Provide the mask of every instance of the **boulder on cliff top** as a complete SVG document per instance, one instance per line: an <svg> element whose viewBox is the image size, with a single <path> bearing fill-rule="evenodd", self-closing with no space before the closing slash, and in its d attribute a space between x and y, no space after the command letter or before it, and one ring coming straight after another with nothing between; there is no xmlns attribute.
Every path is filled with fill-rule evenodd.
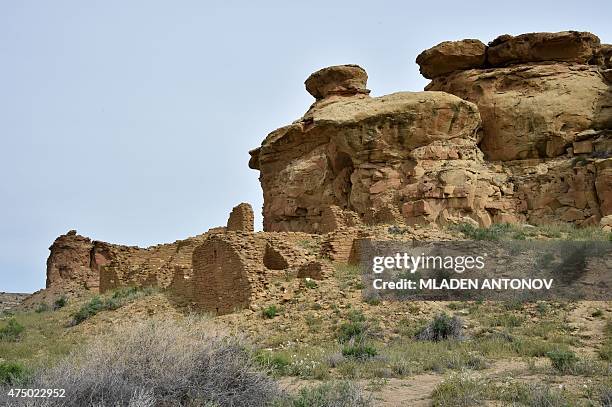
<svg viewBox="0 0 612 407"><path fill-rule="evenodd" d="M331 95L341 95L368 94L369 92L366 87L368 77L366 71L358 65L350 64L346 65L330 66L317 71L310 75L305 82L306 90L318 100L323 99Z"/></svg>
<svg viewBox="0 0 612 407"><path fill-rule="evenodd" d="M588 32L565 31L554 33L543 32L537 33L529 33L516 36L503 35L490 42L487 51L487 62L493 66L502 66L511 64L550 61L557 61L579 63L587 63L600 48L600 39L595 35Z"/></svg>
<svg viewBox="0 0 612 407"><path fill-rule="evenodd" d="M424 51L416 57L416 62L420 67L420 73L425 77L430 79L458 70L463 70L482 67L485 63L486 57L486 45L477 39L465 39L458 41L446 41Z"/></svg>

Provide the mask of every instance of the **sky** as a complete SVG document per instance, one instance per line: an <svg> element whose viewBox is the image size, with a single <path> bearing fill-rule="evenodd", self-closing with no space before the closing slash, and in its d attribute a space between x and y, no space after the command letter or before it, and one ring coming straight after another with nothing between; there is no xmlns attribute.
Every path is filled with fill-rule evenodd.
<svg viewBox="0 0 612 407"><path fill-rule="evenodd" d="M262 198L257 172L248 168L248 151L258 146L269 132L300 117L314 100L302 85L309 74L325 66L356 62L367 70L373 97L398 91L420 91L427 84L414 61L419 52L447 39L479 38L485 43L504 33L575 30L594 32L605 42L612 43L611 1L418 1L208 1L166 1L144 0L62 1L0 0L0 292L32 292L44 287L47 250L57 236L73 229L93 239L131 245L147 246L189 237L226 223L231 208L242 201L252 203L260 226Z"/></svg>

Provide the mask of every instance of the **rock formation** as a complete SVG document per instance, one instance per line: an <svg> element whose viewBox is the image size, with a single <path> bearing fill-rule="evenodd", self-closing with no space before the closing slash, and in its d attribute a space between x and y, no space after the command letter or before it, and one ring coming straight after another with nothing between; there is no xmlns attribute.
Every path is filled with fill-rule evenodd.
<svg viewBox="0 0 612 407"><path fill-rule="evenodd" d="M343 227L375 222L442 223L466 218L483 225L510 219L516 211L511 192L513 188L506 175L485 163L477 144L480 140L481 119L477 107L473 104L444 92L404 92L373 98L362 92L336 94L332 93L317 101L301 119L270 134L258 149L251 151L251 167L259 170L264 197L264 229L270 231L302 231L312 233L323 233ZM332 72L343 72L343 81L351 82L345 77L348 72L362 73L360 68L341 66L326 68L311 75L306 84L316 77L321 89L323 78L337 78ZM322 93L312 93L317 98Z"/></svg>
<svg viewBox="0 0 612 407"><path fill-rule="evenodd" d="M264 194L264 229L270 231L300 231L322 233L365 223L445 224L450 222L469 221L485 226L498 222L571 222L581 225L595 224L610 211L610 173L608 161L612 148L612 91L606 79L612 51L591 33L561 32L498 37L487 46L477 40L446 41L422 53L417 57L423 75L433 79L424 92L401 92L375 98L367 96L365 71L353 65L328 67L314 73L306 81L306 89L317 99L302 118L269 134L260 147L251 152L250 167L260 171L260 180Z"/></svg>
<svg viewBox="0 0 612 407"><path fill-rule="evenodd" d="M312 74L304 84L315 101L302 118L269 134L259 147L250 152L249 167L259 170L264 199L264 232L255 232L252 206L243 203L233 208L225 227L214 228L199 236L147 248L129 247L91 240L72 231L55 239L47 265L47 292L105 291L126 286L157 286L167 291L179 304L220 314L251 306L277 292L280 279L299 278L322 279L334 272L329 262L356 263L362 242L380 236L381 224L393 224L394 231L421 224L429 228L411 228L409 239L446 239L448 235L434 226L463 221L484 226L504 222L554 223L563 221L581 226L599 225L606 230L612 229L612 45L601 44L591 33L561 32L501 36L486 45L478 40L444 41L416 57L422 74L432 80L424 92L401 92L370 98L366 70L356 65L329 66Z"/></svg>
<svg viewBox="0 0 612 407"><path fill-rule="evenodd" d="M579 32L534 33L515 36L502 35L491 42L486 49L486 61L484 65L465 66L449 72L437 67L455 66L456 55L440 56L436 59L417 58L423 72L435 72L432 82L425 89L451 93L476 104L482 119L483 138L479 145L487 160L503 161L504 170L510 173L516 187L514 193L519 202L519 212L524 213L529 222L540 223L564 221L584 225L596 225L602 217L610 214L610 164L612 149L612 90L609 77L610 45L602 45L594 34ZM421 55L433 53L429 50Z"/></svg>

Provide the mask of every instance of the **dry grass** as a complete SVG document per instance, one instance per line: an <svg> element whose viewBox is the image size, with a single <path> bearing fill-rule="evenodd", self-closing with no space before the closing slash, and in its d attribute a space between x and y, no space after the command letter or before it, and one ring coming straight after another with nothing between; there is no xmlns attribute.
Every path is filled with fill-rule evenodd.
<svg viewBox="0 0 612 407"><path fill-rule="evenodd" d="M31 388L66 388L67 398L52 400L52 405L81 407L90 406L204 406L264 406L280 398L282 394L276 383L252 363L248 352L239 340L215 333L215 329L209 324L193 318L188 318L182 322L160 319L129 325L123 325L113 332L95 339L82 349L71 354L54 367L40 371L27 386ZM20 403L30 406L44 406L49 400L31 399ZM3 401L19 405L15 399Z"/></svg>

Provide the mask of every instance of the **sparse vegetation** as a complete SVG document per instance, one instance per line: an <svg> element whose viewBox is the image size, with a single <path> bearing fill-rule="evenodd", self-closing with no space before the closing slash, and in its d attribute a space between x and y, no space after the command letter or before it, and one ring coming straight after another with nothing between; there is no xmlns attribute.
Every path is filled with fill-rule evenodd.
<svg viewBox="0 0 612 407"><path fill-rule="evenodd" d="M110 297L105 297L95 296L72 315L71 326L77 325L92 317L101 311L112 310L118 309L125 304L143 296L150 295L155 290L147 287L143 288L131 287L121 288L113 292Z"/></svg>
<svg viewBox="0 0 612 407"><path fill-rule="evenodd" d="M525 227L521 225L503 224L494 224L487 228L482 227L478 227L468 223L461 223L453 226L452 229L459 231L467 238L473 240L495 241L506 240L514 240L537 239L543 237L557 239L584 241L596 240L601 241L610 241L612 238L612 232L606 232L597 226L577 227L573 224L567 223L551 224Z"/></svg>
<svg viewBox="0 0 612 407"><path fill-rule="evenodd" d="M612 362L612 320L608 320L605 325L604 332L605 337L604 342L598 352L600 358L608 362Z"/></svg>
<svg viewBox="0 0 612 407"><path fill-rule="evenodd" d="M44 303L40 303L35 309L35 312L40 313L45 312L49 310L49 308L48 304Z"/></svg>
<svg viewBox="0 0 612 407"><path fill-rule="evenodd" d="M530 384L514 381L504 384L498 384L482 378L462 374L460 375L453 375L437 386L432 394L433 406L438 407L469 407L482 404L485 400L495 400L503 402L503 405L520 405L536 407L569 407L575 405L575 400L571 399L563 392L554 390L547 386L540 384Z"/></svg>
<svg viewBox="0 0 612 407"><path fill-rule="evenodd" d="M378 352L374 346L362 343L357 343L355 344L349 344L345 345L342 349L342 355L346 357L350 357L358 359L364 359L376 356Z"/></svg>
<svg viewBox="0 0 612 407"><path fill-rule="evenodd" d="M24 326L19 323L15 318L11 318L4 326L0 328L0 341L12 342L19 341L25 329Z"/></svg>
<svg viewBox="0 0 612 407"><path fill-rule="evenodd" d="M366 396L362 389L354 383L343 381L338 382L329 382L310 387L302 388L295 397L279 405L283 407L368 407L372 405L371 396Z"/></svg>
<svg viewBox="0 0 612 407"><path fill-rule="evenodd" d="M67 302L68 302L66 297L65 296L61 296L55 300L53 305L53 309L56 310L60 309L66 306Z"/></svg>
<svg viewBox="0 0 612 407"><path fill-rule="evenodd" d="M310 278L305 278L304 281L304 286L309 289L314 289L318 287L318 285L316 281Z"/></svg>

